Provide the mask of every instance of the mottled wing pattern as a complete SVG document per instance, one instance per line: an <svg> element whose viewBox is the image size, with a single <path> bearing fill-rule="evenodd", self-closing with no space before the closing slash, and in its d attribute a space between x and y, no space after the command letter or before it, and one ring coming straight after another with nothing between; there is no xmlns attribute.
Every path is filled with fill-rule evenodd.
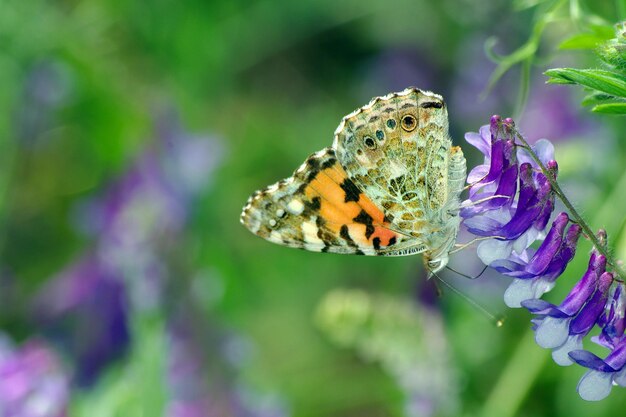
<svg viewBox="0 0 626 417"><path fill-rule="evenodd" d="M412 88L403 91L374 99L367 105L346 116L335 132L334 147L337 151L337 156L353 183L363 190L369 199L382 210L391 223L390 228L411 236L414 244L409 250L392 248L380 252L384 255L403 255L421 251L426 247L424 257L432 269L447 261L447 254L455 242L460 222L458 214L460 202L459 195L462 190L466 175L465 160L459 147L453 147L448 132L447 111L442 96Z"/></svg>
<svg viewBox="0 0 626 417"><path fill-rule="evenodd" d="M345 171L338 162L333 148L327 148L310 156L300 168L290 177L253 194L244 208L241 218L242 223L254 233L272 242L313 251L374 255L378 251L401 243L404 237L389 229L389 223L382 212L370 201L356 185L349 180Z"/></svg>
<svg viewBox="0 0 626 417"><path fill-rule="evenodd" d="M434 272L446 264L448 254L455 241L459 226L459 196L465 180L465 160L459 147L452 147L448 132L447 110L441 96L413 88L373 99L369 104L344 117L336 131L333 146L311 156L291 177L254 194L242 212L242 223L255 234L275 243L315 251L397 256L423 252L427 268Z"/></svg>

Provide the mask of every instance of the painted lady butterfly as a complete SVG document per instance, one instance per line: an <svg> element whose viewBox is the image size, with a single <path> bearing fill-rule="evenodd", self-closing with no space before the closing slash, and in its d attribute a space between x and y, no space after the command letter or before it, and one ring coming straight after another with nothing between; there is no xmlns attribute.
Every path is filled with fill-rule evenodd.
<svg viewBox="0 0 626 417"><path fill-rule="evenodd" d="M408 88L401 92L375 98L369 104L345 116L335 132L333 145L312 155L295 172L293 176L254 193L249 199L241 215L241 223L254 233L274 243L313 251L351 254L397 256L423 253L426 268L434 274L448 263L448 255L455 242L460 222L460 196L466 176L466 163L461 148L452 146L448 131L447 109L442 97L431 92Z"/></svg>

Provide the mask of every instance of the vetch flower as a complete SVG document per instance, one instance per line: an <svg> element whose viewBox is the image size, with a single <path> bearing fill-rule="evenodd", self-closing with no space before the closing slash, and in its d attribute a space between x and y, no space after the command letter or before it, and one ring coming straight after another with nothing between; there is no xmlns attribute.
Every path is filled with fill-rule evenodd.
<svg viewBox="0 0 626 417"><path fill-rule="evenodd" d="M603 360L588 351L582 350L577 350L569 353L569 356L577 363L582 366L589 368L589 370L581 379L577 387L577 391L582 398L589 401L596 401L605 398L610 392L614 384L626 387L626 338L622 338L609 355Z"/></svg>
<svg viewBox="0 0 626 417"><path fill-rule="evenodd" d="M480 134L470 133L466 134L466 139L484 154L484 163L470 171L467 182L470 184L469 199L463 202L461 213L463 223L472 234L483 237L495 237L481 243L477 248L478 255L487 266L497 259L505 259L514 253L523 258L528 255L524 252L535 241L542 236L554 207L554 197L548 181L537 165L515 142L514 122L510 119L502 119L498 116L492 116L490 125L481 127ZM552 173L556 176L557 166L553 159L553 146L544 140L538 142L533 149L543 163L548 164L553 168Z"/></svg>
<svg viewBox="0 0 626 417"><path fill-rule="evenodd" d="M619 342L625 337L626 319L626 293L623 282L614 286L613 293L611 300L607 305L605 312L598 321L598 325L603 328L600 335L591 339L596 343L610 349L614 349Z"/></svg>
<svg viewBox="0 0 626 417"><path fill-rule="evenodd" d="M606 234L602 230L596 237L565 197L556 180L558 165L554 159L554 148L548 140L540 140L531 147L515 128L513 120L492 116L490 125L481 127L479 133L466 133L466 140L484 154L484 163L472 169L468 177L469 195L460 214L467 229L482 240L477 249L478 257L486 264L504 275L514 278L504 294L505 303L511 307L525 307L535 316L532 321L538 346L551 349L554 362L564 366L576 363L590 369L579 382L578 391L583 400L599 400L608 395L613 384L626 386L626 291L620 274L606 249ZM575 255L578 241L583 233L594 245L586 272L559 306L542 300L541 296L552 289ZM585 339L596 325L602 332L590 340L612 350L604 360L583 349ZM572 212L560 212L548 228L557 195Z"/></svg>
<svg viewBox="0 0 626 417"><path fill-rule="evenodd" d="M589 332L596 322L603 310L608 296L608 290L613 281L613 275L604 271L607 262L603 255L598 256L592 256L586 273L561 304L557 307L545 301L537 299L525 301L521 304L539 317L533 320L536 335L536 343L542 347L553 349L553 359L560 365L569 365L573 363L567 355L570 351L582 349L582 340Z"/></svg>
<svg viewBox="0 0 626 417"><path fill-rule="evenodd" d="M0 415L8 417L65 417L67 413L67 406L69 395L69 379L63 370L57 356L42 342L35 340L31 340L19 347L13 346L5 336L0 335Z"/></svg>
<svg viewBox="0 0 626 417"><path fill-rule="evenodd" d="M540 246L527 263L524 258L528 257L528 251L523 252L523 257L513 254L509 259L494 261L490 266L504 274L516 278L505 291L504 300L507 305L514 308L521 306L524 300L537 299L554 287L555 281L564 271L567 265L574 257L577 243L581 233L580 225L572 224L564 236L564 229L569 220L567 213L560 213L555 220L548 234Z"/></svg>
<svg viewBox="0 0 626 417"><path fill-rule="evenodd" d="M105 264L94 254L88 253L54 277L40 291L35 301L34 316L46 335L63 347L77 361L72 381L81 386L91 386L105 367L125 354L131 340L128 314L127 297L121 276Z"/></svg>

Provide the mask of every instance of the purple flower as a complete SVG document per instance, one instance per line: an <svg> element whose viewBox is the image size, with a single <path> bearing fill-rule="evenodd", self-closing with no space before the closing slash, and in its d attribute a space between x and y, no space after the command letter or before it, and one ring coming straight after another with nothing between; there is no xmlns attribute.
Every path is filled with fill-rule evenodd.
<svg viewBox="0 0 626 417"><path fill-rule="evenodd" d="M75 383L84 386L92 385L102 370L114 360L120 358L127 350L130 340L126 294L121 277L112 271L95 256L89 253L55 277L42 288L35 302L35 319L50 337L65 348L76 360Z"/></svg>
<svg viewBox="0 0 626 417"><path fill-rule="evenodd" d="M588 351L582 350L576 350L569 353L569 355L576 363L589 369L579 382L577 389L580 396L584 399L590 401L596 401L605 398L610 392L613 385L616 384L626 388L626 338L622 338L609 355L603 360Z"/></svg>
<svg viewBox="0 0 626 417"><path fill-rule="evenodd" d="M535 338L538 345L545 348L553 349L553 358L557 364L564 366L572 364L572 362L567 354L572 350L582 349L582 340L589 332L596 322L603 310L608 296L608 290L613 281L613 275L605 272L606 258L601 255L597 256L593 253L587 271L565 299L558 307L543 300L533 299L522 302L522 305L538 316L533 321L535 332Z"/></svg>
<svg viewBox="0 0 626 417"><path fill-rule="evenodd" d="M614 286L613 293L610 301L607 305L604 314L598 319L598 325L603 328L599 336L592 338L593 341L609 349L614 349L619 342L625 337L626 319L626 293L623 282Z"/></svg>
<svg viewBox="0 0 626 417"><path fill-rule="evenodd" d="M564 271L567 265L574 257L577 243L581 233L580 225L572 224L563 236L564 229L569 220L566 213L560 213L557 217L542 244L526 263L525 259L529 256L530 249L523 252L523 257L512 254L509 259L499 260L494 261L491 266L503 274L517 278L509 285L504 295L504 301L510 307L516 308L521 306L524 300L537 299L554 287L555 281Z"/></svg>
<svg viewBox="0 0 626 417"><path fill-rule="evenodd" d="M279 397L269 395L262 395L252 390L246 385L236 381L229 356L226 348L233 348L235 338L207 323L199 324L196 316L191 316L192 311L186 305L168 322L168 349L167 380L169 399L165 415L169 417L218 417L225 416L260 417L283 417L287 415L286 408Z"/></svg>
<svg viewBox="0 0 626 417"><path fill-rule="evenodd" d="M202 189L208 185L212 177L211 173L217 166L223 151L218 141L211 137L194 135L182 130L174 113L166 113L158 120L156 138L152 146L142 153L121 178L111 185L107 193L98 199L85 204L80 217L82 228L98 239L95 251L100 261L125 281L129 302L134 310L151 310L160 304L167 275L168 263L164 255L172 250L185 228L192 213L194 199Z"/></svg>
<svg viewBox="0 0 626 417"><path fill-rule="evenodd" d="M0 414L4 417L65 417L67 413L67 406L69 394L69 385L68 378L61 367L60 361L54 353L41 341L33 340L27 342L19 348L13 347L7 339L0 335Z"/></svg>
<svg viewBox="0 0 626 417"><path fill-rule="evenodd" d="M567 213L558 213L546 234L547 226L555 206L555 195L561 192L557 186L553 186L559 168L554 158L554 147L546 140L540 140L531 149L516 130L512 120L493 116L489 126L483 126L478 134L469 132L465 139L484 154L484 163L473 169L468 177L469 197L460 213L467 230L483 240L477 248L478 257L486 264L504 275L514 278L504 294L505 303L511 307L526 307L535 317L532 321L538 346L551 349L555 363L565 366L575 362L590 369L580 381L578 391L583 399L598 400L608 395L612 383L626 385L626 348L624 331L626 327L626 296L623 282L615 279L615 273L607 270L608 261L602 248L596 247L591 255L587 271L562 302L557 306L539 298L545 293L551 290L576 253L576 247L583 230L582 226L571 221ZM606 359L602 360L583 349L583 341L596 325L603 331L591 340L612 350ZM602 231L595 241L598 246L607 240ZM530 246L537 240L543 240L536 250Z"/></svg>
<svg viewBox="0 0 626 417"><path fill-rule="evenodd" d="M554 207L554 197L547 179L535 163L525 151L520 150L515 142L514 122L509 119L502 120L499 116L493 116L490 125L481 127L479 133L466 133L466 140L484 154L484 163L472 169L468 177L470 187L468 200L464 201L461 213L463 223L471 233L483 237L494 237L480 243L477 250L478 255L485 264L489 265L494 261L508 258L515 253L521 260L528 256L526 250L536 240L542 236ZM547 140L537 142L532 149L546 165L553 160L553 148Z"/></svg>

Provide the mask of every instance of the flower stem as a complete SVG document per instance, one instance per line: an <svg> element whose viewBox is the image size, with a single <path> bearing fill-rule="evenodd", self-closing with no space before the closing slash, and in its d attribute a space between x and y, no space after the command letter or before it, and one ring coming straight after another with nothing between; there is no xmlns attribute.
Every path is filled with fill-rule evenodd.
<svg viewBox="0 0 626 417"><path fill-rule="evenodd" d="M626 276L622 270L615 261L607 249L607 245L600 241L587 223L574 207L565 195L553 174L547 168L535 153L522 135L515 129L515 135L520 141L526 149L531 157L537 164L540 168L550 184L555 194L564 204L574 219L576 223L580 225L584 233L598 252L606 257L607 263L621 280Z"/></svg>

